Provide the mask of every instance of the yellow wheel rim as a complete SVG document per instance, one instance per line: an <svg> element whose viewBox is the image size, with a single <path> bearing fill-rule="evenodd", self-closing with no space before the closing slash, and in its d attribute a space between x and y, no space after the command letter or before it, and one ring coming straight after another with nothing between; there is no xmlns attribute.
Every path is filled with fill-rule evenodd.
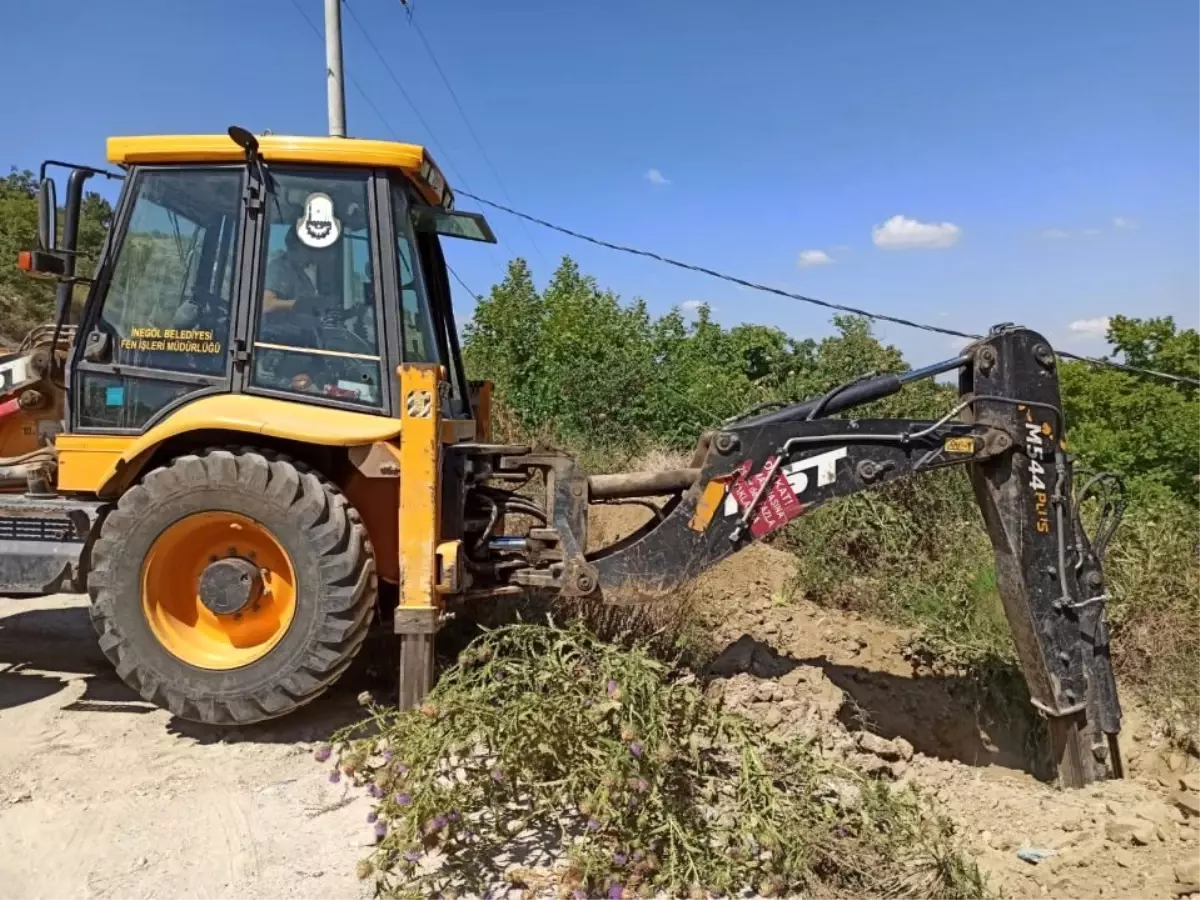
<svg viewBox="0 0 1200 900"><path fill-rule="evenodd" d="M296 577L290 557L266 527L251 518L227 511L208 511L187 516L166 528L152 544L142 568L142 606L151 630L163 648L184 662L202 669L226 670L248 665L268 654L286 634L295 615ZM263 584L258 600L235 614L218 616L201 602L199 587L201 575L210 563L228 557L239 557L258 565Z"/></svg>

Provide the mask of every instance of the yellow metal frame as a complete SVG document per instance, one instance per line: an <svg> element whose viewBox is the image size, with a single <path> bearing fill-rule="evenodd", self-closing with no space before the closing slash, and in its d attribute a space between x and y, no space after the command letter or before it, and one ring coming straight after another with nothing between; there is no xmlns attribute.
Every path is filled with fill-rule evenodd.
<svg viewBox="0 0 1200 900"><path fill-rule="evenodd" d="M58 436L59 467L58 488L63 491L95 493L104 496L118 492L136 475L146 456L167 439L198 430L222 430L262 435L326 446L352 446L392 440L400 433L402 421L392 418L253 395L223 394L199 398L170 414L164 421L138 436L121 436L74 434Z"/></svg>
<svg viewBox="0 0 1200 900"><path fill-rule="evenodd" d="M397 452L400 468L399 537L400 569L402 576L401 605L408 608L434 607L440 605L440 596L437 590L437 547L440 530L442 435L442 420L439 393L440 365L411 363L399 366L401 422L403 437Z"/></svg>
<svg viewBox="0 0 1200 900"><path fill-rule="evenodd" d="M258 135L259 153L268 161L304 164L319 164L399 169L412 179L428 202L441 206L446 182L428 152L421 145L364 139L274 135ZM244 150L227 135L152 135L112 137L107 140L107 156L110 163L124 165L240 162L245 156Z"/></svg>

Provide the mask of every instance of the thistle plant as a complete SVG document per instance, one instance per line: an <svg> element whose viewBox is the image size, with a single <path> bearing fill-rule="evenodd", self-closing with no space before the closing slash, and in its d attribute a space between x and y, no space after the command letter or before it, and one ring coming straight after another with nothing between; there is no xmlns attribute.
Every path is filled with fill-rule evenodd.
<svg viewBox="0 0 1200 900"><path fill-rule="evenodd" d="M562 860L551 892L561 897L729 896L750 889L763 896L979 896L983 888L977 871L958 856L949 824L933 816L914 793L900 794L825 759L809 743L771 741L762 729L705 698L691 679L638 648L622 649L600 641L578 624L564 628L519 623L483 634L462 652L420 709L407 712L371 707L369 718L334 735L335 769L373 797L374 853L358 867L360 876L373 879L380 897L483 894L500 883L513 847L532 838L550 846Z"/></svg>

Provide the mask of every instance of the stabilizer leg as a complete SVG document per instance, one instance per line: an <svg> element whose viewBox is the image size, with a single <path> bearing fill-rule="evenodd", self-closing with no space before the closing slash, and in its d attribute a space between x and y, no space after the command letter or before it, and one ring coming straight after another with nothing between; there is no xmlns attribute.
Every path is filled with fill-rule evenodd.
<svg viewBox="0 0 1200 900"><path fill-rule="evenodd" d="M390 445L399 465L399 569L401 577L400 603L395 613L394 629L399 638L399 705L402 710L421 704L434 684L434 641L441 614L441 596L438 590L438 544L441 527L441 418L438 365L404 364L400 369L402 437L400 447Z"/></svg>

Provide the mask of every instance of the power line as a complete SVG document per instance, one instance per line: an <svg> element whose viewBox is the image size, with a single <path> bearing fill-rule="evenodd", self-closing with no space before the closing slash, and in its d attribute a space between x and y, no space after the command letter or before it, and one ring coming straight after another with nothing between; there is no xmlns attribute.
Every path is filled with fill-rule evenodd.
<svg viewBox="0 0 1200 900"><path fill-rule="evenodd" d="M611 242L572 230L465 191L459 191L460 194L487 206L549 229L592 244L625 253L651 259L668 265L702 274L751 289L773 294L806 303L879 321L888 322L910 328L975 341L984 336L870 311L842 304L834 303L751 281L701 266L681 261L650 251ZM1120 363L1111 360L1081 356L1064 351L1055 351L1059 356L1087 363L1155 377L1180 383L1200 385L1200 380Z"/></svg>
<svg viewBox="0 0 1200 900"><path fill-rule="evenodd" d="M465 110L431 46L407 4L405 0L399 0L400 5L405 9L409 23L416 32L431 60L443 84L450 95L457 110L481 155L496 181L506 201L511 204L513 202L506 187ZM549 265L532 234L522 221L521 224L522 230L543 264Z"/></svg>
<svg viewBox="0 0 1200 900"><path fill-rule="evenodd" d="M466 290L471 297L477 302L482 302L482 295L476 294L465 282L458 274L455 269L447 264L447 269L458 283L462 287Z"/></svg>

